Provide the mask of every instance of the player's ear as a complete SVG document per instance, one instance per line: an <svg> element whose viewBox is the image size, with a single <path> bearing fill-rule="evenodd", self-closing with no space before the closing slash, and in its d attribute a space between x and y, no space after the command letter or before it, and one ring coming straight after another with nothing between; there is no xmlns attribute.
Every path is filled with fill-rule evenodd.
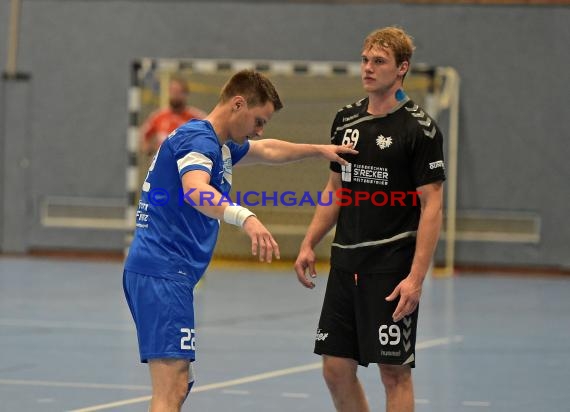
<svg viewBox="0 0 570 412"><path fill-rule="evenodd" d="M235 96L232 100L232 110L235 111L236 111L242 108L242 107L246 106L246 102L243 96Z"/></svg>
<svg viewBox="0 0 570 412"><path fill-rule="evenodd" d="M406 74L409 69L409 62L407 61L403 61L400 65L399 67L398 74L403 76L404 75Z"/></svg>

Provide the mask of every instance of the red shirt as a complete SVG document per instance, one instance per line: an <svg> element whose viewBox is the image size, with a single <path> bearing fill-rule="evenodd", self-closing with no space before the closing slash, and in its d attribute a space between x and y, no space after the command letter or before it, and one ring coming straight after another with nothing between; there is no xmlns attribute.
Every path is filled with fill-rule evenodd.
<svg viewBox="0 0 570 412"><path fill-rule="evenodd" d="M143 126L143 134L145 145L152 147L153 151L156 151L160 145L172 131L193 118L201 119L205 117L205 113L198 109L193 107L188 107L181 113L175 112L170 108L161 109L152 113Z"/></svg>

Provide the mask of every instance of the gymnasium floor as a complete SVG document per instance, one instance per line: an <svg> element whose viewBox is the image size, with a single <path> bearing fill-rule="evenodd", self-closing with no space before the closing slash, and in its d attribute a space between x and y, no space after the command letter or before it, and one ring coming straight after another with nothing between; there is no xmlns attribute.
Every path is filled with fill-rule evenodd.
<svg viewBox="0 0 570 412"><path fill-rule="evenodd" d="M505 411L529 412L570 410L570 278L556 277L501 276L463 273L453 278L427 280L421 306L415 379L417 412ZM146 411L146 401L150 392L147 366L139 364L135 332L122 292L122 264L31 258L0 257L0 411L18 412L41 411ZM333 407L320 373L318 357L311 353L326 277L320 277L316 290L310 291L299 286L292 271L283 266L258 265L248 269L218 266L211 269L197 296L198 340L197 382L184 411L332 411ZM378 368L359 369L373 411L383 411L384 396L378 382Z"/></svg>

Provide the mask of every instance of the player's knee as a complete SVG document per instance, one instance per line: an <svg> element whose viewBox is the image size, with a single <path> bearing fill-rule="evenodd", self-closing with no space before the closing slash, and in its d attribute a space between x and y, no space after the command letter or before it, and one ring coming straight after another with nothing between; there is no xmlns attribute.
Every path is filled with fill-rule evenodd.
<svg viewBox="0 0 570 412"><path fill-rule="evenodd" d="M184 385L176 383L172 385L166 390L153 392L150 411L161 410L180 410L187 396L188 390L188 383L184 383Z"/></svg>
<svg viewBox="0 0 570 412"><path fill-rule="evenodd" d="M184 402L188 394L188 383L184 380L178 380L172 384L165 393L163 392L162 394L164 398L163 399L170 407L175 408L179 408Z"/></svg>
<svg viewBox="0 0 570 412"><path fill-rule="evenodd" d="M380 365L380 369L381 379L384 386L387 390L409 384L411 381L411 370L409 367L392 365Z"/></svg>
<svg viewBox="0 0 570 412"><path fill-rule="evenodd" d="M328 359L323 362L323 376L328 386L332 390L348 385L357 380L355 367L349 363L343 360Z"/></svg>

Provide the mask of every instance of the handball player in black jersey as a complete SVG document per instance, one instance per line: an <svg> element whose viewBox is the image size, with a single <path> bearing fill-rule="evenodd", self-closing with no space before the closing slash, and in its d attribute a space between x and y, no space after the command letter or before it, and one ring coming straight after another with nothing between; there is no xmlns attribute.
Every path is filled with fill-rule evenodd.
<svg viewBox="0 0 570 412"><path fill-rule="evenodd" d="M352 144L359 154L344 156L349 165L330 164L330 174L324 192L334 192L332 205L318 207L301 245L295 268L299 281L309 289L315 286L311 279L316 276L314 248L336 224L336 231L331 250L331 268L315 342L315 352L323 358L323 374L337 411L364 412L369 410L365 394L357 376L357 365L378 364L386 395L386 412L409 412L415 410L411 368L415 367L415 345L419 303L423 282L431 262L439 235L442 219L442 185L445 178L442 135L438 127L425 111L406 95L403 85L414 49L412 38L400 28L388 27L372 32L364 41L361 59L361 78L366 97L339 110L331 127L331 141L338 145Z"/></svg>

